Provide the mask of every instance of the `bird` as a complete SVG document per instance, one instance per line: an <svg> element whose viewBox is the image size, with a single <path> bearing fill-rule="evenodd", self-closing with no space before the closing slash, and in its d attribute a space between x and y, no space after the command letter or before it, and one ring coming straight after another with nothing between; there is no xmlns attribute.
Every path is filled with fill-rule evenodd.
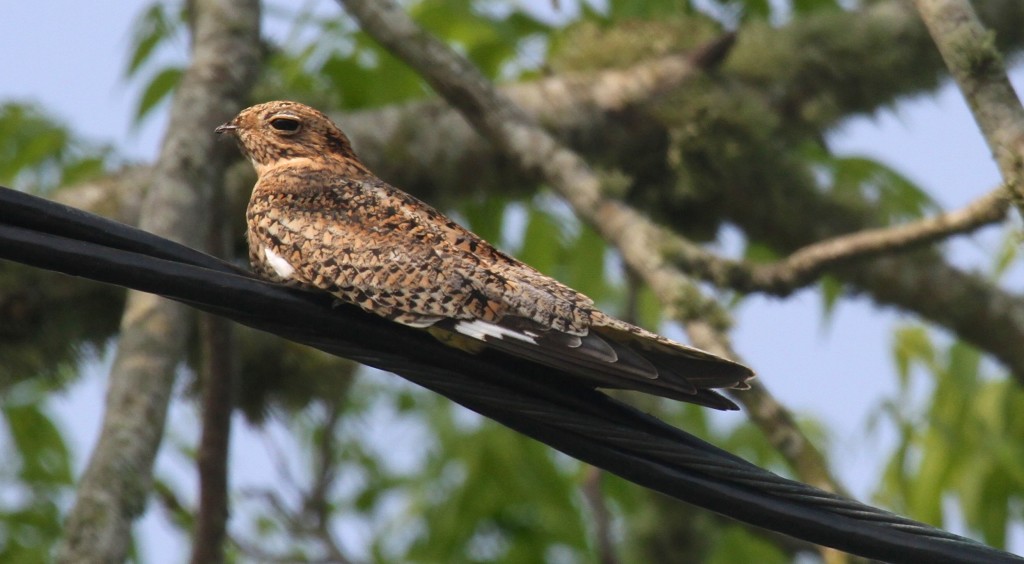
<svg viewBox="0 0 1024 564"><path fill-rule="evenodd" d="M242 153L250 160L258 176L246 212L249 259L255 274L266 280L305 290L330 293L336 300L406 326L426 331L446 344L474 354L490 348L556 369L594 388L637 391L723 410L737 410L737 405L714 389L747 389L754 371L741 364L672 340L602 312L590 298L505 253L424 202L376 177L357 156L348 137L323 112L294 101L272 101L248 107L213 131L234 137Z"/></svg>

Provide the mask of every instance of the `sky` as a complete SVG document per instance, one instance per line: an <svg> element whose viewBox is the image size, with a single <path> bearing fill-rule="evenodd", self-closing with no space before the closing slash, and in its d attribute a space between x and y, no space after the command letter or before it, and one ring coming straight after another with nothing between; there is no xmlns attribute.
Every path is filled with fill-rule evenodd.
<svg viewBox="0 0 1024 564"><path fill-rule="evenodd" d="M884 429L869 435L864 433L873 407L897 392L890 350L892 328L914 319L891 309L873 307L866 298L844 300L826 322L817 293L805 290L785 300L752 296L740 307L734 339L736 348L758 372L762 382L793 411L823 420L832 433L835 472L857 497L868 500L881 462L879 452L893 445L892 433ZM167 115L163 110L138 127L131 123L140 88L123 78L132 21L145 4L138 2L85 3L57 0L42 18L36 3L7 2L0 26L0 101L17 100L34 102L87 138L113 144L131 160L146 162L156 157ZM914 97L871 116L851 119L828 137L829 144L840 154L869 156L890 164L934 195L945 209L956 209L998 185L998 172L956 86L947 83L937 95ZM50 406L70 437L80 469L97 437L102 412L107 358L90 361L88 374ZM234 465L232 480L236 486L272 484L275 479L270 444L287 444L287 431L279 425L263 430L250 428L239 419L232 446ZM187 548L184 540L169 532L152 504L140 528L144 554L151 563L183 561ZM1000 235L990 229L980 236L960 240L953 244L953 262L968 268L985 268ZM178 400L171 409L168 444L193 441L198 433L193 404ZM193 471L164 453L158 462L158 473L173 475L185 489L194 487ZM1015 530L1012 550L1024 551L1024 534ZM1024 82L1024 70L1017 64L1012 76L1018 87ZM343 543L358 543L358 538L343 538Z"/></svg>

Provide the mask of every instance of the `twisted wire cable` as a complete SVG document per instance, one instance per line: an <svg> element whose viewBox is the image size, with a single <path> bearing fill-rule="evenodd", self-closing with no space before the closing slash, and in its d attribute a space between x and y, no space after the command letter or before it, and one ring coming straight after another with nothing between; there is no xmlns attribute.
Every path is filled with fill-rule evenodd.
<svg viewBox="0 0 1024 564"><path fill-rule="evenodd" d="M422 332L392 323L352 307L332 305L330 297L290 289L258 280L240 268L200 252L134 228L0 186L0 258L157 294L283 337L399 375L569 455L644 486L741 521L865 557L894 562L1024 562L1022 558L922 523L778 476L584 385L569 375L492 350L473 356L446 346Z"/></svg>

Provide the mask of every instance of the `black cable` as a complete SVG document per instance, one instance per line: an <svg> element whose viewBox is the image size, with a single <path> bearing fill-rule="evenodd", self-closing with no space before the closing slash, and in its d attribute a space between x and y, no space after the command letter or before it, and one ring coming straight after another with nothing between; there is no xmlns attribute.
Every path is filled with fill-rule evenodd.
<svg viewBox="0 0 1024 564"><path fill-rule="evenodd" d="M870 558L898 562L1019 562L1023 559L958 536L770 473L714 446L593 390L566 374L493 351L473 356L445 346L421 331L394 324L351 307L332 307L330 297L292 290L255 279L234 266L184 246L87 213L7 189L0 189L0 258L162 295L257 328L395 373L565 453L654 490L749 523Z"/></svg>

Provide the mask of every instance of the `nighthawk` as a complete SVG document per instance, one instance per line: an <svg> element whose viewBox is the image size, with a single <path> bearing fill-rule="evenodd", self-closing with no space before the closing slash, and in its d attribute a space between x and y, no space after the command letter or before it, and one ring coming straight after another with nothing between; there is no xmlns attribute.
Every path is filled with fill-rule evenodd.
<svg viewBox="0 0 1024 564"><path fill-rule="evenodd" d="M488 346L565 372L601 388L630 389L721 409L737 409L734 403L709 388L745 389L753 373L747 367L671 340L612 317L596 309L591 299L504 253L423 202L377 178L356 156L346 135L321 112L296 102L276 101L249 107L215 131L233 134L259 175L246 212L251 266L262 278L291 286L330 293L339 300L401 324L426 330L447 344L475 352Z"/></svg>

